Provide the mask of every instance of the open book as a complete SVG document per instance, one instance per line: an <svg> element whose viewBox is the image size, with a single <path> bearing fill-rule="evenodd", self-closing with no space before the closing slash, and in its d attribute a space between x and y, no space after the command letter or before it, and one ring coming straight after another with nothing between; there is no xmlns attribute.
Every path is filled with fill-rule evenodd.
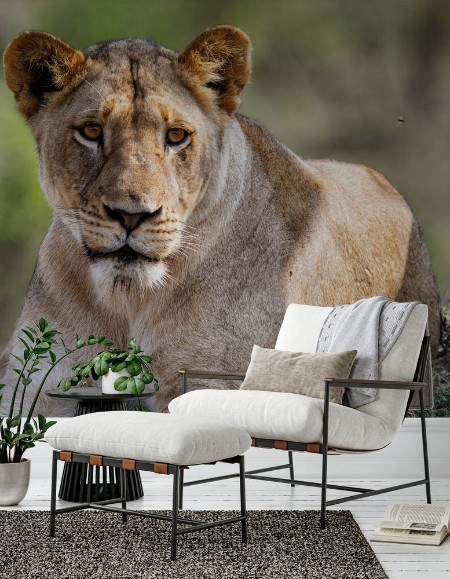
<svg viewBox="0 0 450 579"><path fill-rule="evenodd" d="M384 519L375 529L372 541L381 541L403 543L412 543L430 545L440 545L444 539L450 532L450 506L434 504L408 504L397 503L388 505L384 515Z"/></svg>

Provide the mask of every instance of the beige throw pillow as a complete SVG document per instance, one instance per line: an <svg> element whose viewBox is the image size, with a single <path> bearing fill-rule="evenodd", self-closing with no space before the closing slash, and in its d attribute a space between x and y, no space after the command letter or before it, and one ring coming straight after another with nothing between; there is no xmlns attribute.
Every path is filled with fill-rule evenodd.
<svg viewBox="0 0 450 579"><path fill-rule="evenodd" d="M324 399L324 378L348 378L357 351L355 350L333 353L305 353L289 352L262 348L255 345L253 349L250 364L247 370L241 389L258 390L293 393L321 399ZM345 388L331 388L330 393L330 402L341 404Z"/></svg>

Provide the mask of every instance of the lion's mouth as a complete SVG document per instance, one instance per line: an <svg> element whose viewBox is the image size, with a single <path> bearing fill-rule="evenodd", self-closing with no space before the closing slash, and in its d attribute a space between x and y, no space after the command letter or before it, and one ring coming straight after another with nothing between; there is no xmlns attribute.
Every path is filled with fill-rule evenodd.
<svg viewBox="0 0 450 579"><path fill-rule="evenodd" d="M133 250L130 246L126 245L117 250L109 252L96 252L85 245L85 249L88 256L91 261L95 261L108 258L114 258L124 264L130 264L139 260L143 260L147 262L160 262L160 259L156 257L147 256Z"/></svg>

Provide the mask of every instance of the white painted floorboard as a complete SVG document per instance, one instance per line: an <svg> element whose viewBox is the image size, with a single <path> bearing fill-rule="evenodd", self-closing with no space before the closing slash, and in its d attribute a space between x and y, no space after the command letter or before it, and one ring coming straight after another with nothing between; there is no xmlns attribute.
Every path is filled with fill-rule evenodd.
<svg viewBox="0 0 450 579"><path fill-rule="evenodd" d="M390 579L450 579L450 537L440 547L370 542L373 549ZM252 480L247 480L247 505L249 510L282 509L302 510L319 508L319 490L309 487L298 487L292 488L288 485ZM369 541L376 523L381 520L387 503L392 502L425 502L425 488L421 486L332 507L336 509L350 509L365 536ZM239 509L238 482L236 478L204 485L185 488L185 508L197 510L208 509ZM145 497L129 504L130 508L145 509L171 509L172 477L142 473ZM33 509L49 509L50 478L34 478L31 482L28 494L19 507L8 507L22 510ZM219 464L215 467L194 467L185 472L185 481L206 476L216 476L233 472L233 466ZM450 479L441 479L432 481L432 502L450 502ZM402 483L406 480L347 480L340 479L329 483L346 484L368 488L378 488ZM329 498L339 496L338 491L329 491ZM69 504L59 500L60 506Z"/></svg>

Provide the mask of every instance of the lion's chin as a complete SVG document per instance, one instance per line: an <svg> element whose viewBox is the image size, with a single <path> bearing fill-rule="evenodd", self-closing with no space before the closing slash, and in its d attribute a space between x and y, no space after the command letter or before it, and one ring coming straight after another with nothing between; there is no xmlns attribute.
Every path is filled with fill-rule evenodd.
<svg viewBox="0 0 450 579"><path fill-rule="evenodd" d="M103 298L107 299L114 295L122 293L131 294L143 294L150 289L163 286L167 275L167 267L164 261L159 260L139 259L127 261L119 260L114 260L107 258L91 263L91 273L96 291Z"/></svg>

